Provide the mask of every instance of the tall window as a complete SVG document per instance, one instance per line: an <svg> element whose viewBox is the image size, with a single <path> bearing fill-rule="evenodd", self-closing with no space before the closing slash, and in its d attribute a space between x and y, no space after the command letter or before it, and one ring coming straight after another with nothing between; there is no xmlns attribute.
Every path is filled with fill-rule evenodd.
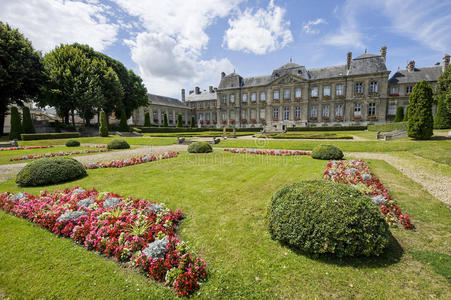
<svg viewBox="0 0 451 300"><path fill-rule="evenodd" d="M279 115L279 110L276 106L274 109L273 107L273 117L274 119L278 119Z"/></svg>
<svg viewBox="0 0 451 300"><path fill-rule="evenodd" d="M336 95L339 96L343 96L344 94L344 86L342 84L338 84L337 86L336 84Z"/></svg>
<svg viewBox="0 0 451 300"><path fill-rule="evenodd" d="M324 86L323 91L323 96L330 97L331 95L331 87L329 86Z"/></svg>
<svg viewBox="0 0 451 300"><path fill-rule="evenodd" d="M153 113L153 118L154 120L158 120L158 113L159 112L155 111Z"/></svg>
<svg viewBox="0 0 451 300"><path fill-rule="evenodd" d="M300 99L302 96L302 89L300 88L296 88L295 93L295 98L296 98Z"/></svg>
<svg viewBox="0 0 451 300"><path fill-rule="evenodd" d="M318 87L313 87L311 91L311 97L318 97Z"/></svg>
<svg viewBox="0 0 451 300"><path fill-rule="evenodd" d="M242 97L242 102L247 102L247 99L248 95L247 94L243 94Z"/></svg>
<svg viewBox="0 0 451 300"><path fill-rule="evenodd" d="M317 117L317 108L316 106L312 106L311 109L310 113L310 117Z"/></svg>
<svg viewBox="0 0 451 300"><path fill-rule="evenodd" d="M335 116L340 117L344 116L343 115L343 105L341 104L337 104L335 107Z"/></svg>
<svg viewBox="0 0 451 300"><path fill-rule="evenodd" d="M285 89L284 92L284 99L287 100L291 98L291 94L289 89Z"/></svg>
<svg viewBox="0 0 451 300"><path fill-rule="evenodd" d="M265 119L265 109L260 109L260 117L261 119Z"/></svg>
<svg viewBox="0 0 451 300"><path fill-rule="evenodd" d="M368 116L375 116L376 114L376 103L369 103L368 106Z"/></svg>
<svg viewBox="0 0 451 300"><path fill-rule="evenodd" d="M203 119L203 113L199 113L198 118L198 120L202 121Z"/></svg>
<svg viewBox="0 0 451 300"><path fill-rule="evenodd" d="M388 110L388 115L394 116L395 114L396 116L396 108L397 108L396 104L390 104Z"/></svg>
<svg viewBox="0 0 451 300"><path fill-rule="evenodd" d="M355 83L355 94L362 94L363 92L363 83L361 82L357 82L359 83Z"/></svg>
<svg viewBox="0 0 451 300"><path fill-rule="evenodd" d="M168 118L171 122L173 119L173 113L171 112L169 112L168 117Z"/></svg>
<svg viewBox="0 0 451 300"><path fill-rule="evenodd" d="M235 95L231 94L233 95L230 95L230 102L233 103L235 102Z"/></svg>
<svg viewBox="0 0 451 300"><path fill-rule="evenodd" d="M397 95L399 94L399 90L398 87L391 87L390 90L390 95Z"/></svg>
<svg viewBox="0 0 451 300"><path fill-rule="evenodd" d="M279 100L279 91L277 90L276 89L273 93L273 99L275 100Z"/></svg>
<svg viewBox="0 0 451 300"><path fill-rule="evenodd" d="M224 95L222 97L222 103L225 104L227 103L227 97L228 96Z"/></svg>
<svg viewBox="0 0 451 300"><path fill-rule="evenodd" d="M230 111L230 119L233 119L234 121L235 117L235 111L231 110L233 111Z"/></svg>
<svg viewBox="0 0 451 300"><path fill-rule="evenodd" d="M325 117L329 117L329 105L323 105L322 110L322 116Z"/></svg>
<svg viewBox="0 0 451 300"><path fill-rule="evenodd" d="M205 118L208 122L210 119L210 113L206 113L205 116Z"/></svg>
<svg viewBox="0 0 451 300"><path fill-rule="evenodd" d="M252 93L251 96L251 101L254 102L257 100L257 96L256 93Z"/></svg>
<svg viewBox="0 0 451 300"><path fill-rule="evenodd" d="M221 114L221 119L223 120L227 120L226 115L225 111L224 113L223 111Z"/></svg>
<svg viewBox="0 0 451 300"><path fill-rule="evenodd" d="M361 114L361 104L359 103L355 103L354 106L354 116L360 116Z"/></svg>
<svg viewBox="0 0 451 300"><path fill-rule="evenodd" d="M373 93L377 93L378 91L378 85L377 81L374 81L370 82L370 92Z"/></svg>
<svg viewBox="0 0 451 300"><path fill-rule="evenodd" d="M253 109L251 111L251 119L256 119L256 111L257 110Z"/></svg>
<svg viewBox="0 0 451 300"><path fill-rule="evenodd" d="M284 107L284 120L289 120L290 110L290 108L288 107Z"/></svg>
<svg viewBox="0 0 451 300"><path fill-rule="evenodd" d="M406 89L406 94L410 94L413 90L413 86L407 86Z"/></svg>
<svg viewBox="0 0 451 300"><path fill-rule="evenodd" d="M298 105L296 108L295 106L295 118L300 119L301 115L301 109Z"/></svg>
<svg viewBox="0 0 451 300"><path fill-rule="evenodd" d="M246 116L246 112L247 111L243 110L241 112L241 119L247 119Z"/></svg>
<svg viewBox="0 0 451 300"><path fill-rule="evenodd" d="M266 100L266 96L265 92L261 92L260 95L260 101L265 101Z"/></svg>

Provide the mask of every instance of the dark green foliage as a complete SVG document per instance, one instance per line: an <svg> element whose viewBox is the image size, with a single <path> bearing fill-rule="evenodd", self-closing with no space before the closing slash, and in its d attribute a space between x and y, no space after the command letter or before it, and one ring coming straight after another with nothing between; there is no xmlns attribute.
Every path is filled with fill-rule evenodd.
<svg viewBox="0 0 451 300"><path fill-rule="evenodd" d="M12 108L11 106L10 126L9 140L18 140L21 138L22 128L20 117L17 107L13 106Z"/></svg>
<svg viewBox="0 0 451 300"><path fill-rule="evenodd" d="M127 123L127 119L125 110L123 109L121 112L120 118L119 129L120 132L128 132L130 131L129 127Z"/></svg>
<svg viewBox="0 0 451 300"><path fill-rule="evenodd" d="M100 113L100 118L99 135L102 137L108 137L108 126L106 114L103 110Z"/></svg>
<svg viewBox="0 0 451 300"><path fill-rule="evenodd" d="M193 127L195 128L187 127L178 128L174 127L158 127L154 126L156 127L137 127L141 129L143 133L165 133L186 132L198 132L213 131L217 131L219 137L222 133L222 129L202 128ZM236 128L236 132L257 132L262 130L262 128ZM231 128L227 128L227 132L231 132L234 130Z"/></svg>
<svg viewBox="0 0 451 300"><path fill-rule="evenodd" d="M77 138L81 135L77 132L65 132L63 133L45 133L25 134L21 134L21 136L22 140L26 141L27 140L33 140L54 139L58 139L73 138Z"/></svg>
<svg viewBox="0 0 451 300"><path fill-rule="evenodd" d="M107 145L108 149L129 149L130 147L130 145L124 140L114 139Z"/></svg>
<svg viewBox="0 0 451 300"><path fill-rule="evenodd" d="M45 158L37 160L28 164L17 174L16 181L18 185L23 187L28 186L42 186L55 184L78 179L87 176L87 173L82 164L73 158L56 157L54 158Z"/></svg>
<svg viewBox="0 0 451 300"><path fill-rule="evenodd" d="M404 119L404 108L402 106L398 106L396 110L396 115L394 121L395 122L402 122Z"/></svg>
<svg viewBox="0 0 451 300"><path fill-rule="evenodd" d="M32 121L29 108L25 106L22 111L23 113L22 128L22 132L25 133L35 133L35 129Z"/></svg>
<svg viewBox="0 0 451 300"><path fill-rule="evenodd" d="M164 127L168 127L168 118L166 113L164 113L163 118L163 122L162 126Z"/></svg>
<svg viewBox="0 0 451 300"><path fill-rule="evenodd" d="M23 102L35 97L39 94L39 89L44 80L42 69L41 54L33 49L31 42L24 37L17 29L13 29L7 24L0 22L0 137L4 132L4 122L9 105L14 104L22 106Z"/></svg>
<svg viewBox="0 0 451 300"><path fill-rule="evenodd" d="M190 127L193 128L195 127L195 117L193 116L192 115L190 123Z"/></svg>
<svg viewBox="0 0 451 300"><path fill-rule="evenodd" d="M407 107L404 115L403 122L408 122L408 118L409 108L407 105Z"/></svg>
<svg viewBox="0 0 451 300"><path fill-rule="evenodd" d="M329 126L325 127L321 126L322 127L301 127L287 128L288 131L358 131L367 130L367 126Z"/></svg>
<svg viewBox="0 0 451 300"><path fill-rule="evenodd" d="M61 125L59 121L57 120L55 120L54 124L55 132L57 133L61 133Z"/></svg>
<svg viewBox="0 0 451 300"><path fill-rule="evenodd" d="M68 140L65 145L68 147L76 147L80 146L80 142L76 140Z"/></svg>
<svg viewBox="0 0 451 300"><path fill-rule="evenodd" d="M448 113L451 113L451 66L448 66L448 68L439 77L435 91L437 101L438 103L439 98L445 94L448 95L445 99L445 105L448 111Z"/></svg>
<svg viewBox="0 0 451 300"><path fill-rule="evenodd" d="M430 139L433 134L433 120L432 111L433 97L432 90L430 86L426 81L422 81L415 85L412 92L409 96L408 117L408 136L412 138L421 140Z"/></svg>
<svg viewBox="0 0 451 300"><path fill-rule="evenodd" d="M144 127L149 127L151 126L150 115L149 111L146 111L144 117Z"/></svg>
<svg viewBox="0 0 451 300"><path fill-rule="evenodd" d="M439 129L447 129L451 128L451 109L449 112L447 105L447 103L451 101L451 93L446 94L444 93L438 96L437 110L436 113L434 117L434 128Z"/></svg>
<svg viewBox="0 0 451 300"><path fill-rule="evenodd" d="M177 116L177 120L176 127L179 128L183 127L183 125L182 114L178 114Z"/></svg>
<svg viewBox="0 0 451 300"><path fill-rule="evenodd" d="M369 125L368 127L368 131L372 131L375 132L379 131L384 132L388 132L396 130L407 130L407 122L399 122L395 123L390 123L374 125Z"/></svg>
<svg viewBox="0 0 451 300"><path fill-rule="evenodd" d="M378 208L368 197L351 186L323 180L315 180L287 185L275 193L267 210L267 219L270 233L272 238L307 253L318 254L331 254L339 257L348 256L368 256L381 254L390 241L390 233L389 228Z"/></svg>
<svg viewBox="0 0 451 300"><path fill-rule="evenodd" d="M208 153L213 151L212 146L206 142L194 142L189 145L188 150L189 153Z"/></svg>
<svg viewBox="0 0 451 300"><path fill-rule="evenodd" d="M343 158L343 152L338 148L332 145L319 145L313 149L311 156L315 159L330 160L339 160Z"/></svg>

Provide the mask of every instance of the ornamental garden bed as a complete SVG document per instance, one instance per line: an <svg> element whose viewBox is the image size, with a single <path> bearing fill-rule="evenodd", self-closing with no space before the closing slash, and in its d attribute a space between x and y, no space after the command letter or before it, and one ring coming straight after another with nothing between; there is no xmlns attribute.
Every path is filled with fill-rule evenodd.
<svg viewBox="0 0 451 300"><path fill-rule="evenodd" d="M145 163L155 161L172 158L177 157L179 153L177 152L166 152L162 154L154 154L150 155L150 154L118 160L114 160L102 162L94 162L84 165L85 169L113 168L119 168L136 165Z"/></svg>
<svg viewBox="0 0 451 300"><path fill-rule="evenodd" d="M100 148L102 149L88 149L72 151L63 151L55 152L40 154L33 154L25 155L20 157L16 157L10 158L10 161L34 160L36 159L58 157L74 155L85 154L101 153L113 151L110 149L104 149Z"/></svg>
<svg viewBox="0 0 451 300"><path fill-rule="evenodd" d="M226 148L223 150L231 153L248 154L266 155L279 156L289 156L306 155L310 155L311 153L310 151L290 150L271 150L259 149L237 148Z"/></svg>

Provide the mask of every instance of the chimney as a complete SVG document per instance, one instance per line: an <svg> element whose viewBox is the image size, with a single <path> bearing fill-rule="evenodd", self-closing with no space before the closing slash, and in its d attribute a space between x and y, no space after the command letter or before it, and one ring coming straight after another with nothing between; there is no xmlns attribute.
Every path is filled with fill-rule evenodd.
<svg viewBox="0 0 451 300"><path fill-rule="evenodd" d="M381 55L384 59L384 61L386 60L387 46L382 46L380 50L380 57Z"/></svg>
<svg viewBox="0 0 451 300"><path fill-rule="evenodd" d="M214 91L213 90L213 86L209 86L209 93L213 93Z"/></svg>
<svg viewBox="0 0 451 300"><path fill-rule="evenodd" d="M182 102L185 102L185 89L181 89L181 98Z"/></svg>
<svg viewBox="0 0 451 300"><path fill-rule="evenodd" d="M347 55L347 70L351 69L350 68L350 66L352 58L352 52L348 52Z"/></svg>
<svg viewBox="0 0 451 300"><path fill-rule="evenodd" d="M195 91L191 90L189 91L189 95L193 94L194 92Z"/></svg>
<svg viewBox="0 0 451 300"><path fill-rule="evenodd" d="M224 78L226 74L224 73L226 72L221 72L221 79Z"/></svg>
<svg viewBox="0 0 451 300"><path fill-rule="evenodd" d="M407 70L410 72L414 72L415 68L415 62L416 61L413 60L409 61L409 62L407 66Z"/></svg>
<svg viewBox="0 0 451 300"><path fill-rule="evenodd" d="M196 86L195 88L195 92L196 94L200 94L200 88Z"/></svg>
<svg viewBox="0 0 451 300"><path fill-rule="evenodd" d="M443 65L442 66L442 71L445 72L449 65L450 61L450 55L446 54L445 55L442 60Z"/></svg>

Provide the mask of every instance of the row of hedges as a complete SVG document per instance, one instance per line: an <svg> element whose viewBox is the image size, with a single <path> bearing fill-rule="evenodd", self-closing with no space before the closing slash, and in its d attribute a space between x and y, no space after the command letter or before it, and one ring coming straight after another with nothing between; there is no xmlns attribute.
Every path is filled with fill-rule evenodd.
<svg viewBox="0 0 451 300"><path fill-rule="evenodd" d="M345 135L329 134L328 133L324 134L314 133L316 134L305 134L299 135L287 133L284 134L283 134L271 136L268 137L275 139L354 139L352 138L354 137Z"/></svg>
<svg viewBox="0 0 451 300"><path fill-rule="evenodd" d="M396 123L391 123L376 125L369 125L368 127L368 131L372 131L375 132L379 131L384 132L388 132L396 130L407 130L407 126L408 122L394 122Z"/></svg>
<svg viewBox="0 0 451 300"><path fill-rule="evenodd" d="M367 126L331 126L327 127L299 127L289 128L286 130L291 131L358 131L367 130Z"/></svg>
<svg viewBox="0 0 451 300"><path fill-rule="evenodd" d="M181 128L173 127L141 127L137 126L139 127L134 127L140 130L139 132L146 133L164 133L185 132L194 132L215 131L222 132L222 129L212 128L189 128L185 127ZM263 129L261 128L235 128L236 132L251 132L260 131ZM227 132L231 132L234 130L228 126L227 131Z"/></svg>
<svg viewBox="0 0 451 300"><path fill-rule="evenodd" d="M64 133L45 133L25 134L21 134L21 136L22 140L26 141L27 140L33 140L52 139L58 139L73 138L77 138L81 135L77 132L66 132Z"/></svg>

